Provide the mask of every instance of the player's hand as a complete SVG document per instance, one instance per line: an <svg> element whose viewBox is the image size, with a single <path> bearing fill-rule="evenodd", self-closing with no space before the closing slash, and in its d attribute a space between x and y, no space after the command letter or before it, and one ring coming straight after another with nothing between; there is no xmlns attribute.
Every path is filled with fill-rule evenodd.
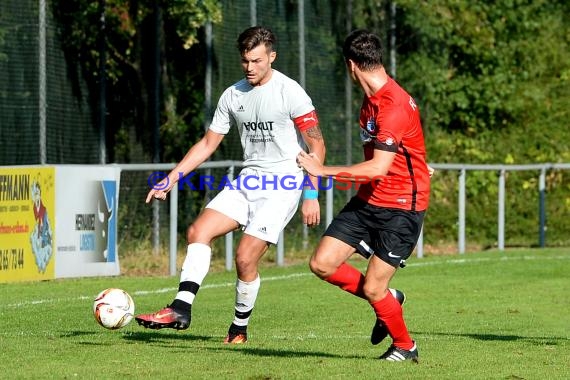
<svg viewBox="0 0 570 380"><path fill-rule="evenodd" d="M152 199L165 200L166 200L167 194L169 192L162 190L151 189L147 195L146 199L146 203L150 203Z"/></svg>
<svg viewBox="0 0 570 380"><path fill-rule="evenodd" d="M157 190L151 189L147 195L146 199L146 203L150 203L151 199L165 200L167 195L167 193L161 190Z"/></svg>
<svg viewBox="0 0 570 380"><path fill-rule="evenodd" d="M154 185L148 193L146 199L146 203L150 203L152 199L165 200L169 191L175 183L167 176L158 183Z"/></svg>
<svg viewBox="0 0 570 380"><path fill-rule="evenodd" d="M308 153L301 151L297 156L297 164L304 169L310 174L317 177L324 176L324 167L321 163L317 155L313 153Z"/></svg>
<svg viewBox="0 0 570 380"><path fill-rule="evenodd" d="M429 165L427 165L429 177L432 177L434 173L435 169L433 168Z"/></svg>
<svg viewBox="0 0 570 380"><path fill-rule="evenodd" d="M303 200L301 209L302 215L302 219L303 223L309 227L317 227L320 223L320 207L318 199L309 199L307 200Z"/></svg>

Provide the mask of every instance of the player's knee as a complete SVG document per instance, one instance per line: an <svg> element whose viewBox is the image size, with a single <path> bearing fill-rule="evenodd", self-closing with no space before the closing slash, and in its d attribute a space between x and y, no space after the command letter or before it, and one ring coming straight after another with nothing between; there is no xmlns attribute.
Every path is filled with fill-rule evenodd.
<svg viewBox="0 0 570 380"><path fill-rule="evenodd" d="M363 287L363 292L366 298L371 301L377 301L383 299L386 295L388 291L386 287L370 281L365 281Z"/></svg>
<svg viewBox="0 0 570 380"><path fill-rule="evenodd" d="M187 241L189 244L193 242L197 241L198 236L197 233L197 229L193 226L195 225L190 225L187 229L186 233Z"/></svg>
<svg viewBox="0 0 570 380"><path fill-rule="evenodd" d="M244 254L238 251L236 253L235 259L234 259L236 267L239 273L246 273L254 271L256 272L257 263L251 256L251 255Z"/></svg>
<svg viewBox="0 0 570 380"><path fill-rule="evenodd" d="M313 256L309 262L309 267L312 272L317 276L323 280L333 274L328 272L331 270L327 270L327 266L320 260L317 257Z"/></svg>
<svg viewBox="0 0 570 380"><path fill-rule="evenodd" d="M186 234L188 244L199 242L199 243L210 244L215 237L211 235L211 233L206 229L197 227L194 223L188 227Z"/></svg>

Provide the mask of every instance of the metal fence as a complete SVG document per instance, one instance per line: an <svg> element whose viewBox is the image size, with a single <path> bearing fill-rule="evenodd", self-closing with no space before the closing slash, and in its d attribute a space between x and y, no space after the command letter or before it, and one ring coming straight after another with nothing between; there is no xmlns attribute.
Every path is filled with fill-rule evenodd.
<svg viewBox="0 0 570 380"><path fill-rule="evenodd" d="M121 123L121 132L139 146L131 147L128 158L120 157L123 162L158 162L139 141L134 142L138 125L121 117L123 110L117 111L107 108L100 97L104 94L102 81L99 89L89 87L76 55L72 56L62 48L60 19L56 16L57 4L52 0L2 0L0 4L0 112L0 141L4 142L0 155L0 165L52 164L87 164L108 163L109 148L103 122ZM331 32L338 28L334 4L325 2L256 0L240 1L225 0L219 2L223 15L223 23L208 24L204 31L204 44L206 51L204 87L195 89L204 93L204 129L208 126L217 99L225 88L243 77L235 42L239 33L249 26L257 24L270 26L276 32L278 57L273 66L297 81L306 89L318 111L321 123L328 126L323 132L330 142L328 147L329 157L339 163L349 163L358 150L350 141L358 135L355 129L346 127L354 122L354 112L357 106L352 95L352 84L346 75L338 44ZM215 154L213 160L242 160L238 135L232 131L228 136L226 145ZM144 128L153 131L157 126L149 122Z"/></svg>
<svg viewBox="0 0 570 380"><path fill-rule="evenodd" d="M99 132L93 122L87 87L76 67L72 63L67 61L58 39L58 26L54 19L50 0L29 1L1 0L0 5L0 139L2 145L0 152L0 164L9 165L44 164L92 164L99 163Z"/></svg>
<svg viewBox="0 0 570 380"><path fill-rule="evenodd" d="M528 165L481 165L459 164L430 164L437 172L446 171L457 172L458 176L457 198L458 202L457 207L458 217L456 222L458 226L457 245L457 254L464 254L466 250L466 179L469 172L478 171L493 171L498 173L497 206L497 247L500 251L505 249L505 214L507 191L505 176L507 172L520 171L526 171L537 172L539 180L537 190L539 202L537 209L537 217L539 224L537 235L538 245L543 248L546 244L546 223L547 217L546 196L547 174L548 170L570 170L570 164L545 163ZM169 194L169 206L168 219L169 273L173 276L177 274L177 259L179 207L178 201L179 189L176 185ZM168 171L174 168L175 164L120 164L121 172L145 172ZM217 161L204 163L199 169L206 170L220 168L225 169L228 177L232 178L241 165L241 161ZM329 225L335 214L334 204L335 190L331 185L326 191L324 202L321 206L324 210L325 218L325 228ZM233 231L225 235L225 269L230 270L233 265ZM154 201L153 220L152 227L155 245L159 242L156 238L162 229L157 210L159 203ZM288 237L282 234L277 245L277 265L283 265L285 256L285 243ZM416 246L416 254L418 258L424 257L424 229ZM431 207L439 207L432 202Z"/></svg>

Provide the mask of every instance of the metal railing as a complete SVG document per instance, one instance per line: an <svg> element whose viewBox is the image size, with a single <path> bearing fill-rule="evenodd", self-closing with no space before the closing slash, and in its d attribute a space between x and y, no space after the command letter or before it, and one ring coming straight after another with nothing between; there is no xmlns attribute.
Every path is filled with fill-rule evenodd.
<svg viewBox="0 0 570 380"><path fill-rule="evenodd" d="M458 185L458 254L465 254L466 240L466 177L468 171L493 171L498 172L499 178L498 182L497 217L498 223L497 240L498 250L504 250L505 234L505 173L509 171L539 171L538 187L539 197L539 246L545 247L546 213L546 171L557 169L570 170L570 163L555 164L551 162L542 164L518 165L430 164L435 169L457 171L459 176ZM173 276L177 274L176 262L177 258L178 198L178 186L174 186L169 194L169 273ZM142 171L149 170L153 171L172 170L176 164L114 164L124 171ZM228 179L233 179L236 168L242 167L241 161L228 161L213 161L202 164L198 169L228 168ZM327 186L325 201L325 215L326 227L330 224L334 216L333 207L333 186ZM225 235L225 268L231 271L233 264L233 231ZM277 255L276 264L281 267L284 263L284 237L282 232L277 245ZM423 237L423 229L416 248L416 254L419 259L424 256ZM153 235L158 234L159 227L158 218L153 217Z"/></svg>
<svg viewBox="0 0 570 380"><path fill-rule="evenodd" d="M466 232L466 181L467 171L494 171L499 173L498 188L498 197L497 201L498 209L497 218L498 222L497 241L498 250L504 250L505 234L505 173L508 171L539 171L538 191L539 193L539 246L544 247L546 243L545 241L546 221L546 172L549 170L566 170L570 169L570 163L545 163L543 164L512 165L456 164L430 164L435 170L454 170L459 172L458 199L458 253L461 254L465 253L466 242L465 238ZM417 252L417 257L423 257L423 235L418 243Z"/></svg>

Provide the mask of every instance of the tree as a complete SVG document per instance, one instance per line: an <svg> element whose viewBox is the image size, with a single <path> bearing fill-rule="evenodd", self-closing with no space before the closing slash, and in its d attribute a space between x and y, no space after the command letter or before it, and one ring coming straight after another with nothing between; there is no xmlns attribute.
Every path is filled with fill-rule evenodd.
<svg viewBox="0 0 570 380"><path fill-rule="evenodd" d="M221 21L221 14L217 0L204 0L155 1L149 0L108 0L91 1L73 0L54 0L52 10L60 26L59 34L68 62L70 75L81 72L88 85L92 105L98 105L100 73L99 60L101 52L100 38L104 38L104 44L106 53L105 68L107 87L107 136L109 161L122 162L150 160L153 149L153 137L150 122L153 99L158 99L160 110L161 141L165 149L161 149L161 160L171 160L180 157L180 141L188 142L201 128L202 91L194 91L195 88L203 88L203 46L198 43L203 26L210 21L215 23ZM159 60L160 84L157 95L152 80L157 69L154 65L157 53ZM157 30L160 38L157 52L153 43ZM101 15L101 4L104 10Z"/></svg>
<svg viewBox="0 0 570 380"><path fill-rule="evenodd" d="M503 162L509 153L514 161L546 161L560 159L559 141L569 141L568 129L565 124L569 114L566 100L569 94L570 54L568 28L568 3L561 1L528 1L520 0L493 2L478 2L441 0L426 2L404 0L398 2L399 10L398 30L399 76L419 98L428 131L433 133L445 131L456 137L444 142L441 151L435 150L435 160L486 161ZM525 141L520 140L514 149L505 150L502 145L493 151L494 144L485 137L489 133L501 137L525 135ZM470 146L466 140L478 137L485 145L478 148ZM546 138L545 128L557 135L557 139ZM542 154L538 154L532 144L539 144ZM529 134L536 138L529 141ZM437 148L438 142L431 141Z"/></svg>

